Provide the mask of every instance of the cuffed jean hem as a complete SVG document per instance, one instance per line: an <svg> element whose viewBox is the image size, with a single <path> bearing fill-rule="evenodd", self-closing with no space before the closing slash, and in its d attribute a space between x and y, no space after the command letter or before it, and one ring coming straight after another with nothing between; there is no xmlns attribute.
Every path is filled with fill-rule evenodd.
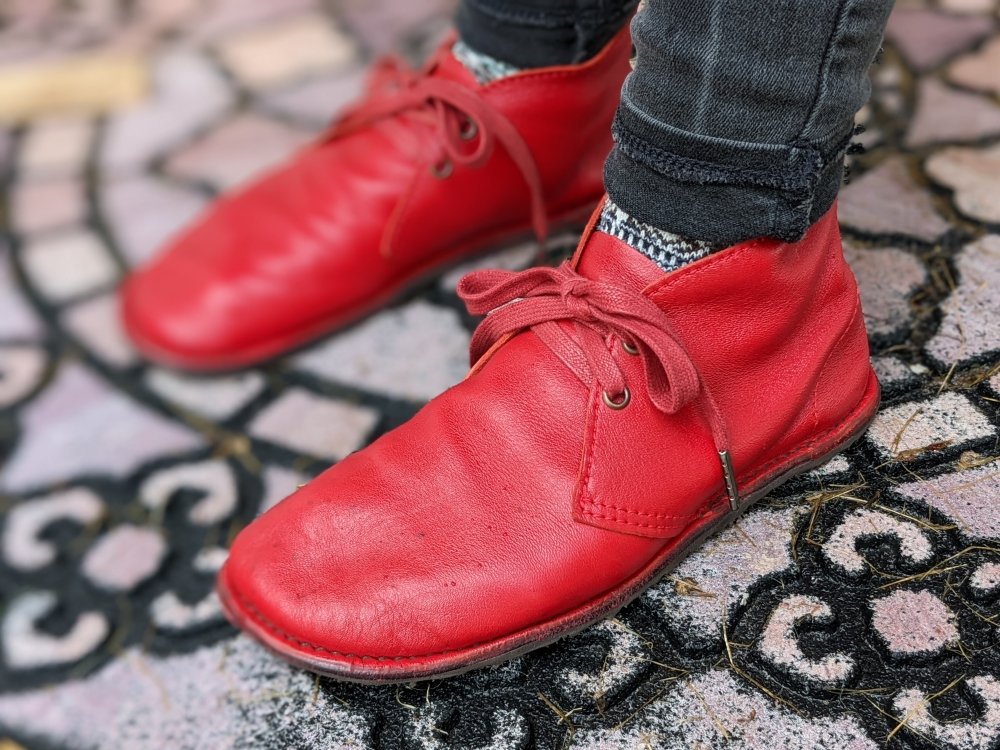
<svg viewBox="0 0 1000 750"><path fill-rule="evenodd" d="M843 160L854 126L838 138L823 144L803 142L788 145L744 143L681 131L642 114L623 101L616 116L614 131L615 145L605 164L605 185L611 199L628 214L645 223L674 233L726 246L757 237L771 237L791 242L802 238L809 226L829 210L837 195L843 175Z"/></svg>
<svg viewBox="0 0 1000 750"><path fill-rule="evenodd" d="M596 55L632 15L639 0L581 0L575 3L556 3L540 8L540 3L520 3L515 0L465 0L460 4L455 20L459 35L466 44L477 51L516 66L525 68L580 63Z"/></svg>

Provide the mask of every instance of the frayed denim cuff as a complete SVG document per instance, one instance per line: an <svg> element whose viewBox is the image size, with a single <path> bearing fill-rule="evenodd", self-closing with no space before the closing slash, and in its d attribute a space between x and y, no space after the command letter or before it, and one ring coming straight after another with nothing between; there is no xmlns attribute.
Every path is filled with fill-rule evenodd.
<svg viewBox="0 0 1000 750"><path fill-rule="evenodd" d="M688 237L726 245L757 237L771 237L794 242L802 237L810 225L828 211L835 199L843 175L843 158L850 141L852 130L829 143L761 144L732 141L681 131L649 117L624 100L618 109L613 130L615 145L605 165L605 186L613 201L630 215L646 223Z"/></svg>

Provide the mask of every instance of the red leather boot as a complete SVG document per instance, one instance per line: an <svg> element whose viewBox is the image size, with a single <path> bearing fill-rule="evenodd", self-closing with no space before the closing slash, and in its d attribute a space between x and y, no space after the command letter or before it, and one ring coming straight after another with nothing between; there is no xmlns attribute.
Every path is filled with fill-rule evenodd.
<svg viewBox="0 0 1000 750"><path fill-rule="evenodd" d="M825 461L857 438L874 416L879 399L854 277L844 260L834 208L796 244L761 239L734 246L668 274L613 237L587 230L573 264L518 272L482 271L465 276L459 289L474 313L488 313L472 340L473 371L464 381L432 401L409 422L336 465L258 519L239 535L219 579L219 590L230 619L284 658L311 670L349 680L386 682L445 676L504 659L550 643L618 610L776 485Z"/></svg>
<svg viewBox="0 0 1000 750"><path fill-rule="evenodd" d="M339 120L327 136L301 152L288 164L222 200L123 286L122 310L125 327L140 349L153 359L193 370L230 369L270 358L349 323L389 302L410 286L456 262L532 232L543 239L548 227L582 227L602 193L602 165L611 147L611 124L623 81L629 70L630 38L625 28L594 58L582 64L527 70L481 86L451 53L452 41L445 42L425 69L415 73L390 60L375 68L367 97Z"/></svg>

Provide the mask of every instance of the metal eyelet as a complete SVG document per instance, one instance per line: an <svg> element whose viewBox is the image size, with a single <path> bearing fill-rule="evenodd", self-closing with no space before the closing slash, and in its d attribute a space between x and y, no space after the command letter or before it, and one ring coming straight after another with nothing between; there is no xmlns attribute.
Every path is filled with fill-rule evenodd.
<svg viewBox="0 0 1000 750"><path fill-rule="evenodd" d="M475 138L479 132L478 125L472 120L470 119L463 122L459 130L459 136L462 140L469 141Z"/></svg>
<svg viewBox="0 0 1000 750"><path fill-rule="evenodd" d="M602 398L605 405L610 408L616 410L624 409L630 403L631 395L629 390L626 386L618 397L618 400L614 400L606 391L602 391Z"/></svg>
<svg viewBox="0 0 1000 750"><path fill-rule="evenodd" d="M638 355L640 352L638 348L632 343L624 339L621 342L622 347L625 352L631 355Z"/></svg>
<svg viewBox="0 0 1000 750"><path fill-rule="evenodd" d="M438 179L445 179L451 176L454 170L454 165L450 160L446 159L438 163L431 165L430 169L431 175Z"/></svg>

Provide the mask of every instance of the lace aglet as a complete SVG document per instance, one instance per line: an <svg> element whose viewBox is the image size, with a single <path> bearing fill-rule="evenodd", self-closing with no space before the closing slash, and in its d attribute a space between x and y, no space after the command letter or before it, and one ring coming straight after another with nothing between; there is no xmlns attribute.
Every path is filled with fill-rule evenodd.
<svg viewBox="0 0 1000 750"><path fill-rule="evenodd" d="M730 504L731 510L735 511L739 509L739 499L736 480L729 452L723 449L719 454L723 470L725 484Z"/></svg>

